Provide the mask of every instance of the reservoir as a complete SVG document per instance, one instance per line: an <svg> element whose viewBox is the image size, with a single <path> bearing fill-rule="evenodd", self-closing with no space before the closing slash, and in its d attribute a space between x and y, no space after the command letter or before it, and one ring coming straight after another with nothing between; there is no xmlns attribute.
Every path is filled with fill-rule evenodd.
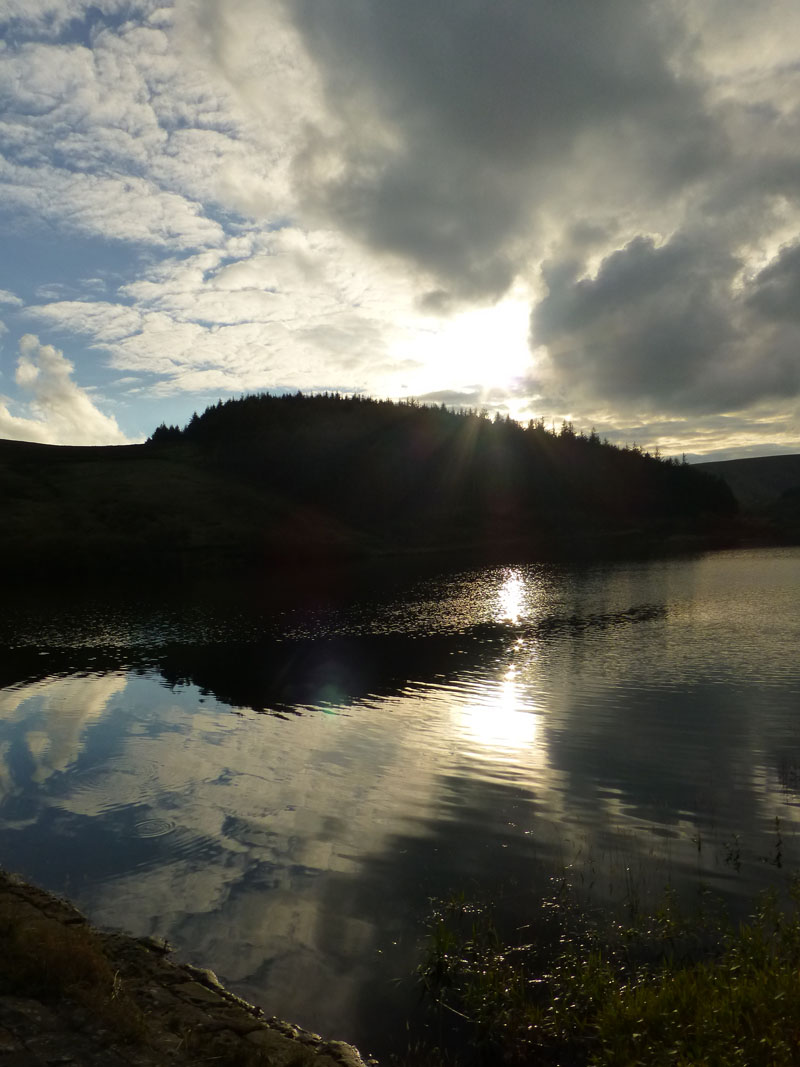
<svg viewBox="0 0 800 1067"><path fill-rule="evenodd" d="M566 879L591 906L613 909L671 885L687 895L704 885L735 904L797 871L800 777L800 548L718 552L691 557L570 567L527 563L424 574L392 569L326 572L168 590L79 589L8 593L0 626L0 864L70 898L97 923L166 938L181 958L214 969L233 990L280 1016L383 1057L402 1050L406 1024L423 1025L416 976L431 907L455 893L497 903L511 923L523 924L537 901Z"/></svg>

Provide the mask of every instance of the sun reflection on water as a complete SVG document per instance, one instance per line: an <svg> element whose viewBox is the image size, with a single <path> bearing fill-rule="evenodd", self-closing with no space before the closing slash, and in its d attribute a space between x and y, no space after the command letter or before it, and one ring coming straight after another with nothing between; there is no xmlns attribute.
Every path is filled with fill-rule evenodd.
<svg viewBox="0 0 800 1067"><path fill-rule="evenodd" d="M473 700L458 708L458 725L462 734L471 746L477 746L482 752L502 761L519 758L523 752L537 750L539 743L538 733L541 717L536 706L524 692L517 676L517 669L511 666L494 686L489 686Z"/></svg>
<svg viewBox="0 0 800 1067"><path fill-rule="evenodd" d="M523 605L525 585L522 574L517 570L511 570L506 574L505 579L498 592L497 621L518 624L523 611Z"/></svg>

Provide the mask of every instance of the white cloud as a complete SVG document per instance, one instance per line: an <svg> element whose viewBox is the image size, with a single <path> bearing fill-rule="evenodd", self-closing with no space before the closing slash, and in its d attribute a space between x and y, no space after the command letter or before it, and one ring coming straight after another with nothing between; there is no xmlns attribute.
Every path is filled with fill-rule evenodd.
<svg viewBox="0 0 800 1067"><path fill-rule="evenodd" d="M20 341L15 381L22 391L30 397L27 403L30 415L17 417L11 413L4 399L0 397L0 436L12 439L62 444L123 444L128 440L113 417L101 412L86 392L72 380L73 364L51 345L42 345L36 336L27 333Z"/></svg>
<svg viewBox="0 0 800 1067"><path fill-rule="evenodd" d="M14 307L20 307L24 304L20 297L6 290L0 289L0 304L13 306Z"/></svg>
<svg viewBox="0 0 800 1067"><path fill-rule="evenodd" d="M58 326L65 326L71 331L93 338L96 346L103 347L140 330L144 319L142 312L129 306L101 301L75 301L55 301L42 305L33 305L28 309L28 313L49 325Z"/></svg>
<svg viewBox="0 0 800 1067"><path fill-rule="evenodd" d="M121 14L143 17L158 11L160 5L154 0L100 0L50 0L5 0L0 11L0 26L11 26L17 32L41 35L54 38L58 37L70 23L84 18L90 10L102 10L104 16L109 17Z"/></svg>
<svg viewBox="0 0 800 1067"><path fill-rule="evenodd" d="M242 152L226 103L207 89L208 80L191 65L181 64L163 29L128 23L116 30L102 26L94 32L91 45L33 42L0 51L0 89L4 118L0 130L5 149L0 181L7 210L27 213L28 224L45 219L62 230L178 249L219 244L223 232L218 222L208 217L197 196L214 201L215 175L222 173L222 185L231 183L224 157L227 150L234 160L245 155L240 170L258 171L251 153ZM214 135L214 125L221 125L233 136Z"/></svg>
<svg viewBox="0 0 800 1067"><path fill-rule="evenodd" d="M224 248L158 261L140 278L120 288L119 295L129 303L62 300L30 307L27 312L51 329L66 330L85 336L94 347L108 352L114 367L162 376L155 392L237 391L287 385L303 388L334 387L372 390L387 358L387 346L412 311L406 288L393 288L391 275L381 273L359 249L332 233L306 233L290 227L266 235L256 231L230 240Z"/></svg>
<svg viewBox="0 0 800 1067"><path fill-rule="evenodd" d="M13 213L26 213L34 226L44 221L67 233L95 236L175 249L191 249L221 243L224 231L219 224L205 216L201 205L177 194L161 190L153 183L141 177L106 177L102 175L74 173L47 166L31 167L0 161L0 180L6 210Z"/></svg>

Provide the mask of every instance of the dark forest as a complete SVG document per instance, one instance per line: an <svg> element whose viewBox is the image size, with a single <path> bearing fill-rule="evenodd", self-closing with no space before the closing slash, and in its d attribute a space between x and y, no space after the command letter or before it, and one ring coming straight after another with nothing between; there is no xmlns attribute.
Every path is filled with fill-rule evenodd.
<svg viewBox="0 0 800 1067"><path fill-rule="evenodd" d="M526 425L484 413L327 394L297 395L253 395L214 404L181 428L161 425L143 445L89 448L0 441L0 490L6 506L1 541L6 569L51 573L67 565L78 570L138 571L219 565L246 566L437 553L482 561L510 556L540 558L627 554L726 539L738 507L725 481L691 466L576 432L568 422L549 430L541 419Z"/></svg>

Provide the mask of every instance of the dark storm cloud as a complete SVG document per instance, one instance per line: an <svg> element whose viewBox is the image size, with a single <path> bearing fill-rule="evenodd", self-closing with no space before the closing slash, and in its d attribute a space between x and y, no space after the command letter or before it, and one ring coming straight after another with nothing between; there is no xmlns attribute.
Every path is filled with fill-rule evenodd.
<svg viewBox="0 0 800 1067"><path fill-rule="evenodd" d="M537 363L524 385L541 409L583 413L615 410L623 421L645 416L731 412L799 393L800 247L786 249L754 277L753 264L784 230L797 202L800 85L795 64L786 65L780 35L760 39L758 64L736 49L751 15L744 4L731 9L620 0L419 0L400 5L363 0L298 0L286 7L323 83L331 127L312 127L295 169L305 205L379 251L398 255L422 272L420 306L437 314L456 310L461 300L494 300L518 278L530 283L540 267L543 289L531 315L531 344ZM773 4L766 19L774 31L782 14Z"/></svg>
<svg viewBox="0 0 800 1067"><path fill-rule="evenodd" d="M474 408L478 409L503 407L508 398L508 391L497 389L488 390L477 384L473 389L455 390L440 390L422 394L415 398L425 404L442 404L455 410Z"/></svg>
<svg viewBox="0 0 800 1067"><path fill-rule="evenodd" d="M553 386L569 383L572 394L646 410L710 412L739 409L763 398L796 396L800 388L800 369L797 358L798 331L790 324L785 330L763 316L800 319L790 301L800 282L800 255L796 249L786 250L746 287L737 284L742 262L708 233L700 232L691 237L680 234L658 247L651 238L640 237L606 257L593 277L577 277L578 263L570 260L545 265L542 271L549 290L532 315L531 344L547 346Z"/></svg>
<svg viewBox="0 0 800 1067"><path fill-rule="evenodd" d="M531 254L534 220L557 194L565 169L592 194L594 161L603 170L602 159L625 160L625 182L662 194L704 173L719 150L719 136L707 118L698 83L677 73L674 55L684 43L679 28L666 16L666 6L627 0L414 0L399 5L361 0L297 0L287 8L322 77L334 128L310 130L305 151L297 158L296 178L318 210L377 249L400 255L431 274L460 297L494 297L503 292Z"/></svg>
<svg viewBox="0 0 800 1067"><path fill-rule="evenodd" d="M732 257L681 237L658 248L651 239L639 237L604 260L595 277L575 279L573 264L545 267L549 293L535 311L532 326L533 343L547 345L558 379L572 379L583 393L658 404L667 401L692 404L697 398L698 374L705 374L707 360L723 350L735 337L725 304L725 290L740 266ZM704 396L701 403L704 407L710 397Z"/></svg>
<svg viewBox="0 0 800 1067"><path fill-rule="evenodd" d="M789 320L800 324L800 243L784 248L774 260L756 276L748 302L765 317L780 320Z"/></svg>

